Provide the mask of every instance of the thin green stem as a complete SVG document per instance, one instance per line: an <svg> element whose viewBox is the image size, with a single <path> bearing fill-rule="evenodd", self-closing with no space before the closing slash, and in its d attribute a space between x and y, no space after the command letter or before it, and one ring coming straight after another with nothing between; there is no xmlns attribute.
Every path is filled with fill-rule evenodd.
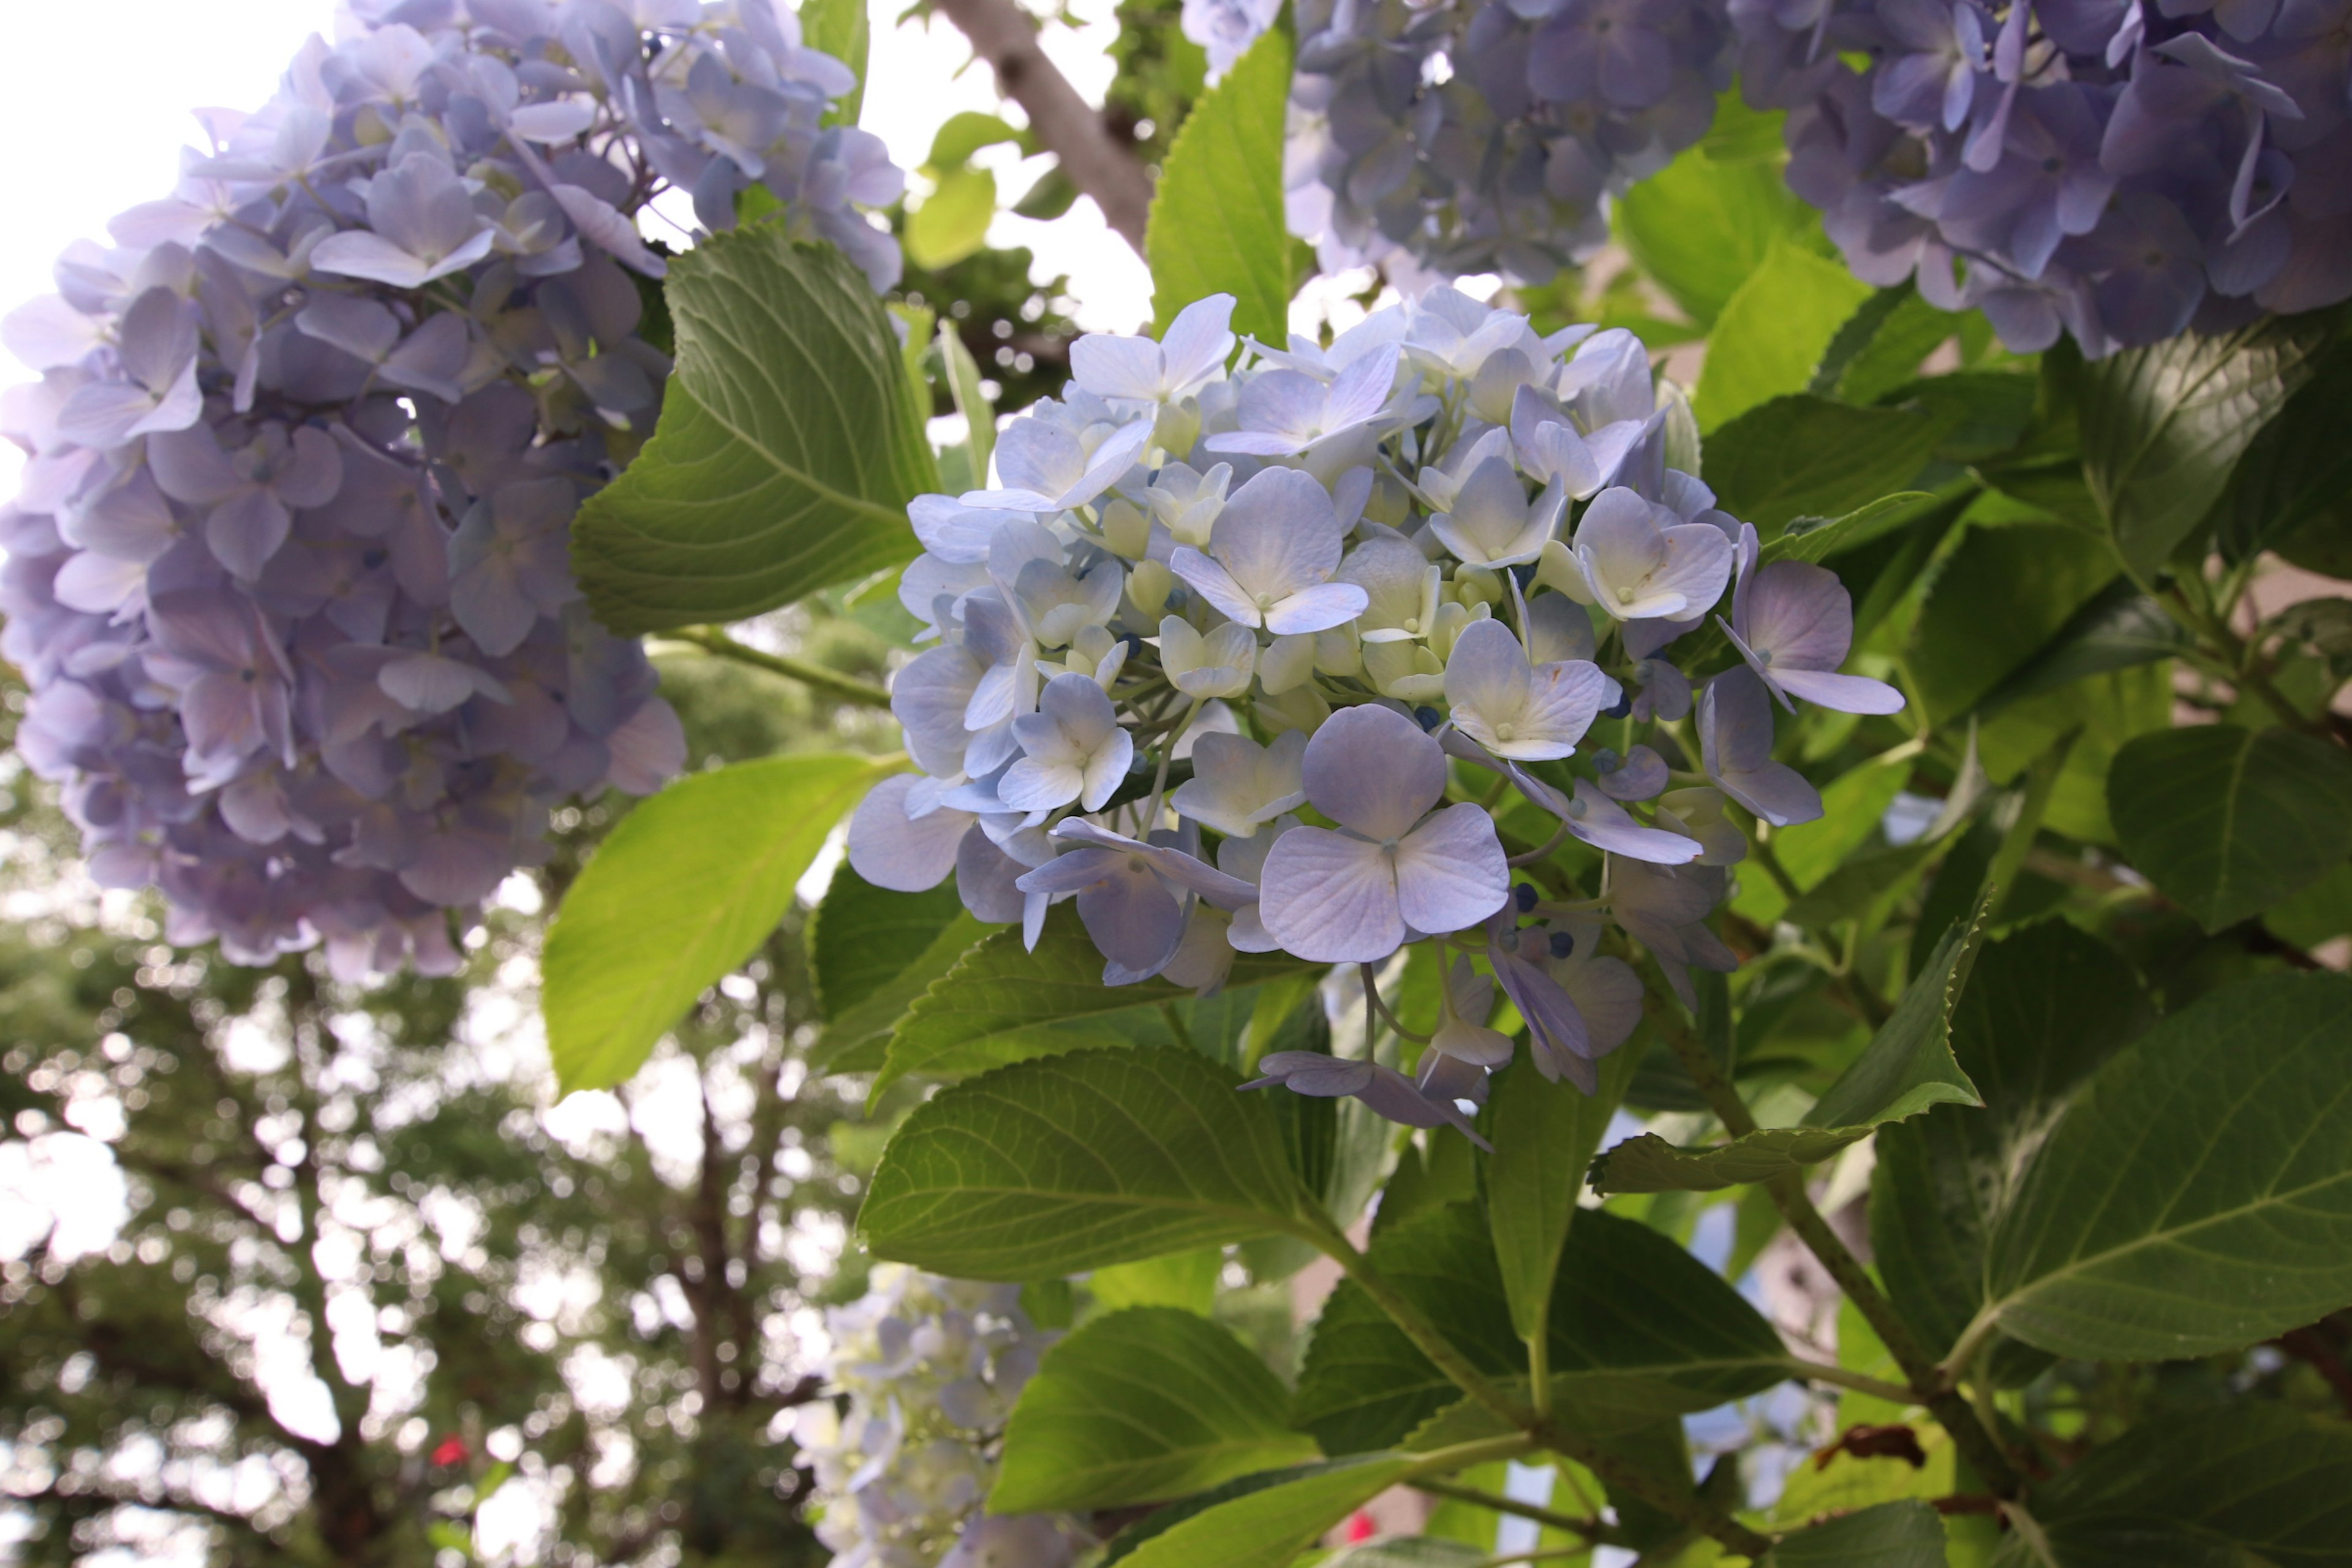
<svg viewBox="0 0 2352 1568"><path fill-rule="evenodd" d="M1177 744L1203 705L1204 699L1194 696L1178 722L1160 745L1154 782L1148 806L1141 819L1141 832L1147 836L1158 825L1171 762Z"/></svg>
<svg viewBox="0 0 2352 1568"><path fill-rule="evenodd" d="M1579 1463L1596 1476L1615 1498L1637 1500L1680 1521L1741 1555L1759 1559L1772 1547L1771 1540L1745 1525L1696 1495L1676 1488L1612 1455L1583 1436L1547 1420L1535 1426L1535 1436L1547 1447Z"/></svg>
<svg viewBox="0 0 2352 1568"><path fill-rule="evenodd" d="M1937 1369L1940 1381L1956 1386L1965 1379L1976 1355L1990 1339L1998 1325L1998 1314L1989 1306L1980 1310L1966 1327Z"/></svg>
<svg viewBox="0 0 2352 1568"><path fill-rule="evenodd" d="M1907 1386L1881 1380L1842 1367L1791 1356L1788 1363L1797 1377L1868 1394L1898 1405L1913 1405L1920 1403L1918 1395Z"/></svg>
<svg viewBox="0 0 2352 1568"><path fill-rule="evenodd" d="M1400 1483L1419 1488L1425 1478L1444 1475L1501 1459L1513 1459L1526 1455L1536 1447L1535 1439L1522 1432L1475 1440L1434 1449L1418 1458L1399 1479Z"/></svg>
<svg viewBox="0 0 2352 1568"><path fill-rule="evenodd" d="M891 699L886 689L796 657L771 653L747 646L716 626L695 626L666 634L666 639L696 647L707 653L789 679L843 700L870 707L887 708Z"/></svg>
<svg viewBox="0 0 2352 1568"><path fill-rule="evenodd" d="M1580 1535L1589 1542L1616 1542L1622 1533L1596 1517L1581 1518L1457 1483L1436 1479L1425 1479L1413 1482L1414 1489L1487 1510L1499 1514L1528 1520L1547 1527Z"/></svg>
<svg viewBox="0 0 2352 1568"><path fill-rule="evenodd" d="M1370 963L1359 964L1362 986L1369 1008L1402 1038L1419 1044L1428 1044L1432 1037L1407 1029L1380 994Z"/></svg>
<svg viewBox="0 0 2352 1568"><path fill-rule="evenodd" d="M1750 837L1754 860L1764 869L1790 904L1794 905L1802 896L1802 891L1780 863L1769 839L1759 835Z"/></svg>
<svg viewBox="0 0 2352 1568"><path fill-rule="evenodd" d="M1158 1004L1158 1008L1171 1037L1178 1045L1187 1050L1194 1049L1192 1038L1171 1001L1162 1001Z"/></svg>

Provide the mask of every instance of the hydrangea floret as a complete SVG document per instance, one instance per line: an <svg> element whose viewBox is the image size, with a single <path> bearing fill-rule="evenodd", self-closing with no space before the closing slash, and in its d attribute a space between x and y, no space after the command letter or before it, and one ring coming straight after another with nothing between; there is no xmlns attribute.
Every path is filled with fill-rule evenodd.
<svg viewBox="0 0 2352 1568"><path fill-rule="evenodd" d="M1851 602L1832 572L1798 561L1763 561L1757 535L1667 455L1696 447L1686 405L1628 332L1578 327L1539 336L1523 317L1441 287L1320 343L1235 344L1223 294L1181 311L1164 339L1081 339L1063 397L1036 404L1003 433L997 488L917 500L910 514L926 548L900 586L930 646L898 674L892 701L919 772L886 780L852 817L851 864L876 885L917 891L953 875L965 905L982 921L1022 923L1034 948L1051 904L1070 899L1113 986L1158 976L1209 993L1246 952L1377 968L1413 943L1434 943L1444 999L1416 1080L1376 1063L1269 1057L1265 1078L1309 1094L1353 1094L1398 1121L1459 1124L1510 1048L1493 1023L1503 1000L1529 1026L1538 1069L1584 1086L1640 1019L1642 987L1625 960L1601 949L1611 925L1644 949L1687 1001L1690 967L1728 970L1735 960L1704 923L1747 850L1739 814L1786 827L1820 816L1821 796L1772 752L1775 702L1886 714L1904 702L1885 682L1841 671L1852 639ZM1573 839L1587 847L1580 887L1555 853Z"/></svg>
<svg viewBox="0 0 2352 1568"><path fill-rule="evenodd" d="M337 42L306 44L271 101L251 115L208 110L174 192L113 219L110 246L79 243L56 263L57 290L8 314L0 339L43 379L7 394L0 427L29 454L20 495L0 512L2 647L32 686L18 746L38 773L60 782L101 884L162 888L173 942L214 940L239 963L323 942L339 973L457 965L447 912L477 907L513 868L544 860L551 809L574 793L652 790L683 763L683 737L642 651L589 618L566 560L572 515L651 433L668 360L641 335L647 281L666 269L636 218L666 189L686 192L703 228L730 226L739 194L762 185L792 229L841 245L881 288L898 275L897 247L857 209L893 198L900 181L874 136L822 121L855 79L843 63L803 45L794 14L770 0L408 0L349 7Z"/></svg>
<svg viewBox="0 0 2352 1568"><path fill-rule="evenodd" d="M1054 1336L1037 1328L1020 1304L1021 1287L961 1281L885 1262L873 1268L865 1297L825 1314L831 1351L825 1372L829 1397L799 1407L793 1423L799 1464L814 1477L819 1539L835 1552L832 1568L1066 1568L1086 1538L1074 1521L1056 1515L982 1515L1006 1419Z"/></svg>

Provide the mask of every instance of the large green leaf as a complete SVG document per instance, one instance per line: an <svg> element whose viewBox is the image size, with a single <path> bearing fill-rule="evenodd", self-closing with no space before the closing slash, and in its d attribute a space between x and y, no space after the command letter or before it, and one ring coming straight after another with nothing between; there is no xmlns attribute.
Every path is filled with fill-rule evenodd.
<svg viewBox="0 0 2352 1568"><path fill-rule="evenodd" d="M827 1017L819 1040L808 1055L812 1071L857 1073L877 1071L884 1065L890 1035L912 1005L995 929L960 909L952 920L936 932L927 945L890 977L861 999Z"/></svg>
<svg viewBox="0 0 2352 1568"><path fill-rule="evenodd" d="M1900 491L1876 500L1834 519L1798 518L1763 550L1761 558L1766 563L1786 558L1818 563L1834 554L1867 544L1917 521L1937 501L1932 491Z"/></svg>
<svg viewBox="0 0 2352 1568"><path fill-rule="evenodd" d="M864 275L830 245L793 241L776 222L758 222L706 239L671 263L667 294L677 333L677 361L655 435L620 478L584 504L572 532L572 566L597 619L625 634L744 617L912 558L919 547L904 513L908 501L940 484L930 447L908 390L898 339Z"/></svg>
<svg viewBox="0 0 2352 1568"><path fill-rule="evenodd" d="M885 1150L858 1219L873 1255L967 1279L1025 1280L1277 1233L1320 1235L1315 1206L1288 1163L1274 1114L1260 1094L1236 1093L1237 1078L1192 1051L1164 1047L1094 1049L1019 1063L945 1089L914 1112Z"/></svg>
<svg viewBox="0 0 2352 1568"><path fill-rule="evenodd" d="M2106 542L2080 531L2053 525L2015 524L2000 527L1972 526L1933 579L1915 634L1909 668L1930 716L1938 725L1965 714L2053 640L2116 577L2118 563Z"/></svg>
<svg viewBox="0 0 2352 1568"><path fill-rule="evenodd" d="M993 1513L1115 1508L1181 1497L1249 1473L1313 1458L1314 1443L1284 1424L1286 1392L1261 1360L1225 1329L1173 1307L1137 1307L1097 1319L1051 1348L1020 1396L1007 1428L999 1477L988 1500Z"/></svg>
<svg viewBox="0 0 2352 1568"><path fill-rule="evenodd" d="M1776 239L1725 304L1709 334L1706 357L1692 406L1702 430L1706 432L1773 398L1805 392L1841 327L1874 294L1870 286L1854 278L1843 265L1783 239Z"/></svg>
<svg viewBox="0 0 2352 1568"><path fill-rule="evenodd" d="M1869 1508L1792 1534L1780 1541L1763 1560L1763 1568L1945 1568L1948 1556L1943 1520L1927 1501L1907 1499Z"/></svg>
<svg viewBox="0 0 2352 1568"><path fill-rule="evenodd" d="M2352 347L2339 342L2324 356L2311 379L2245 448L2214 511L2217 544L2232 562L2249 559L2265 549L2274 549L2298 563L2324 572L2339 563L2313 561L2303 543L2316 535L2334 539L2331 553L2341 556L2352 529L2347 527L2347 497L2352 497L2352 443L2342 439L2343 410L2352 405Z"/></svg>
<svg viewBox="0 0 2352 1568"><path fill-rule="evenodd" d="M610 1087L633 1074L656 1041L705 989L747 958L773 929L834 825L892 765L856 756L810 754L745 762L682 778L633 809L608 837L570 888L548 935L542 963L542 1004L551 1053L562 1090Z"/></svg>
<svg viewBox="0 0 2352 1568"><path fill-rule="evenodd" d="M1875 1259L1891 1298L1930 1349L1939 1354L1955 1342L1982 1301L1985 1239L2027 1166L2082 1082L2148 1026L2150 1012L2131 965L2105 943L2061 921L2023 928L1985 949L1955 1010L1952 1031L1955 1058L1984 1096L1984 1108L1940 1107L1908 1123L1880 1129L1870 1211Z"/></svg>
<svg viewBox="0 0 2352 1568"><path fill-rule="evenodd" d="M1156 978L1120 987L1104 984L1102 958L1069 907L1050 915L1035 950L1026 950L1019 927L1000 929L963 955L948 973L914 1002L894 1034L876 1091L908 1075L953 1079L1023 1059L1118 1037L1099 1021L1192 998L1189 989ZM1307 967L1283 953L1238 956L1228 985L1240 987Z"/></svg>
<svg viewBox="0 0 2352 1568"><path fill-rule="evenodd" d="M845 864L835 872L815 910L809 934L810 964L824 1016L830 1021L866 1000L919 957L963 910L952 882L921 892L901 892L875 887Z"/></svg>
<svg viewBox="0 0 2352 1568"><path fill-rule="evenodd" d="M2013 704L2092 676L2175 657L2193 647L2193 640L2180 625L2128 577L2120 576L2080 608L2047 643L2013 669L1975 704L1979 716L1989 718Z"/></svg>
<svg viewBox="0 0 2352 1568"><path fill-rule="evenodd" d="M1770 156L1728 159L1709 156L1705 146L1686 150L1654 177L1639 182L1616 202L1612 215L1617 236L1643 272L1657 283L1702 328L1710 327L1738 288L1759 265L1775 239L1801 234L1814 222L1811 212L1788 190L1781 174L1777 137L1769 146Z"/></svg>
<svg viewBox="0 0 2352 1568"><path fill-rule="evenodd" d="M1374 1454L1308 1467L1277 1484L1256 1489L1194 1513L1144 1541L1140 1546L1113 1560L1134 1568L1279 1568L1316 1543L1324 1533L1381 1492L1413 1472L1416 1461L1407 1457Z"/></svg>
<svg viewBox="0 0 2352 1568"><path fill-rule="evenodd" d="M2210 931L2218 931L2264 910L2319 879L2352 851L2352 764L2336 747L2286 729L2250 731L2227 723L2156 731L2135 739L2123 748L2108 775L2108 805L2126 858Z"/></svg>
<svg viewBox="0 0 2352 1568"><path fill-rule="evenodd" d="M2076 378L2084 475L2128 568L2146 584L2207 517L2242 453L2309 376L2332 325L2324 316L2265 318L2240 331L2211 336L2186 333L2147 347L2127 349L2082 367Z"/></svg>
<svg viewBox="0 0 2352 1568"><path fill-rule="evenodd" d="M1990 1241L1984 1321L2060 1355L2111 1359L2172 1359L2240 1348L2352 1303L2352 978L2316 974L2261 977L2209 994L2105 1064L2035 1157Z"/></svg>
<svg viewBox="0 0 2352 1568"><path fill-rule="evenodd" d="M1163 332L1182 308L1218 291L1234 295L1234 330L1270 343L1286 342L1288 304L1292 291L1289 241L1284 207L1283 146L1291 69L1291 44L1281 28L1266 32L1193 107L1172 143L1151 203L1144 248L1153 279L1156 329Z"/></svg>
<svg viewBox="0 0 2352 1568"><path fill-rule="evenodd" d="M1858 408L1804 394L1772 398L1722 424L1708 436L1705 447L1705 477L1728 511L1755 524L1768 542L1800 517L1839 518L1911 485L1931 457L1946 424L1924 413L1906 408Z"/></svg>
<svg viewBox="0 0 2352 1568"><path fill-rule="evenodd" d="M1655 1133L1644 1132L1614 1145L1593 1164L1591 1177L1595 1190L1610 1194L1682 1191L1703 1192L1762 1182L1829 1159L1869 1133L1868 1127L1806 1128L1761 1129L1720 1145L1696 1149L1681 1149Z"/></svg>
<svg viewBox="0 0 2352 1568"><path fill-rule="evenodd" d="M1589 1096L1566 1081L1547 1081L1522 1058L1498 1076L1494 1086L1494 1152L1487 1167L1489 1227L1514 1326L1522 1340L1538 1332L1590 1161L1639 1063L1638 1051L1619 1049L1601 1062L1597 1092Z"/></svg>
<svg viewBox="0 0 2352 1568"><path fill-rule="evenodd" d="M2209 1563L2237 1568L2330 1568L2352 1560L2352 1428L2268 1403L2251 1403L2149 1419L2100 1447L2031 1495L2031 1514L2050 1545L2058 1568L2145 1568L2152 1563ZM2046 1568L2021 1541L1996 1559L2001 1568Z"/></svg>
<svg viewBox="0 0 2352 1568"><path fill-rule="evenodd" d="M1981 907L1969 922L1953 924L1906 987L1890 1016L1863 1052L1807 1114L1805 1124L1813 1127L1871 1127L1907 1118L1938 1103L1979 1104L1981 1096L1952 1056L1949 1033L1953 1010L1969 980L1984 929Z"/></svg>

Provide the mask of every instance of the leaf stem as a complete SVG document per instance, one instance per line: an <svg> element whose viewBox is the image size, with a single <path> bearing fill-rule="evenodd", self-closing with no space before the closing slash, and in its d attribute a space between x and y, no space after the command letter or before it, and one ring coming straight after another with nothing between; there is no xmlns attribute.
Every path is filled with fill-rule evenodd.
<svg viewBox="0 0 2352 1568"><path fill-rule="evenodd" d="M1456 1346L1357 1248L1335 1229L1319 1227L1307 1237L1341 1268L1432 1363L1466 1394L1512 1427L1524 1431L1531 1429L1536 1417L1470 1362Z"/></svg>
<svg viewBox="0 0 2352 1568"><path fill-rule="evenodd" d="M1785 1221L1866 1319L1904 1373L1911 1398L1927 1406L1951 1435L1956 1447L1990 1489L2004 1497L2015 1496L2022 1484L2020 1476L1967 1401L1951 1387L1861 1262L1839 1237L1807 1194L1801 1173L1791 1171L1761 1184ZM1759 1129L1753 1115L1693 1033L1662 1005L1650 1010L1653 1022L1727 1130L1736 1139Z"/></svg>
<svg viewBox="0 0 2352 1568"><path fill-rule="evenodd" d="M1580 1535L1590 1542L1614 1543L1622 1541L1622 1531L1597 1518L1581 1518L1457 1483L1436 1479L1423 1479L1412 1483L1416 1490L1479 1507L1499 1514L1525 1519L1550 1528Z"/></svg>
<svg viewBox="0 0 2352 1568"><path fill-rule="evenodd" d="M1639 1500L1678 1520L1737 1552L1759 1560L1771 1549L1772 1541L1725 1513L1697 1495L1676 1489L1606 1451L1589 1438L1569 1432L1552 1421L1538 1423L1534 1435L1544 1446L1585 1467L1615 1496Z"/></svg>
<svg viewBox="0 0 2352 1568"><path fill-rule="evenodd" d="M1909 1387L1872 1377L1843 1367L1792 1356L1788 1363L1799 1377L1868 1394L1894 1404L1906 1405L1920 1404L1919 1396Z"/></svg>
<svg viewBox="0 0 2352 1568"><path fill-rule="evenodd" d="M884 688L793 656L772 653L745 645L717 626L692 626L666 633L666 640L694 646L705 652L789 679L839 700L870 707L888 708L891 697Z"/></svg>

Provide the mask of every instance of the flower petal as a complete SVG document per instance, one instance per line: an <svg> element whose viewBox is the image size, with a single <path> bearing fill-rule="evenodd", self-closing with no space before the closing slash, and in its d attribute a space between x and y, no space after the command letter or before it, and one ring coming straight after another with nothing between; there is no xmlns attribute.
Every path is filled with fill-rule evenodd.
<svg viewBox="0 0 2352 1568"><path fill-rule="evenodd" d="M1400 914L1416 931L1437 935L1476 924L1503 906L1510 896L1509 867L1490 816L1475 805L1458 804L1435 813L1400 842L1395 852L1395 885Z"/></svg>
<svg viewBox="0 0 2352 1568"><path fill-rule="evenodd" d="M1318 729L1307 744L1302 778L1309 801L1326 816L1374 839L1402 838L1443 795L1446 778L1444 749L1402 713L1384 706L1367 704L1336 713Z"/></svg>
<svg viewBox="0 0 2352 1568"><path fill-rule="evenodd" d="M1267 855L1258 909L1268 931L1292 954L1318 963L1376 962L1391 955L1408 935L1398 900L1395 867L1378 843L1322 828L1300 826L1279 837Z"/></svg>

